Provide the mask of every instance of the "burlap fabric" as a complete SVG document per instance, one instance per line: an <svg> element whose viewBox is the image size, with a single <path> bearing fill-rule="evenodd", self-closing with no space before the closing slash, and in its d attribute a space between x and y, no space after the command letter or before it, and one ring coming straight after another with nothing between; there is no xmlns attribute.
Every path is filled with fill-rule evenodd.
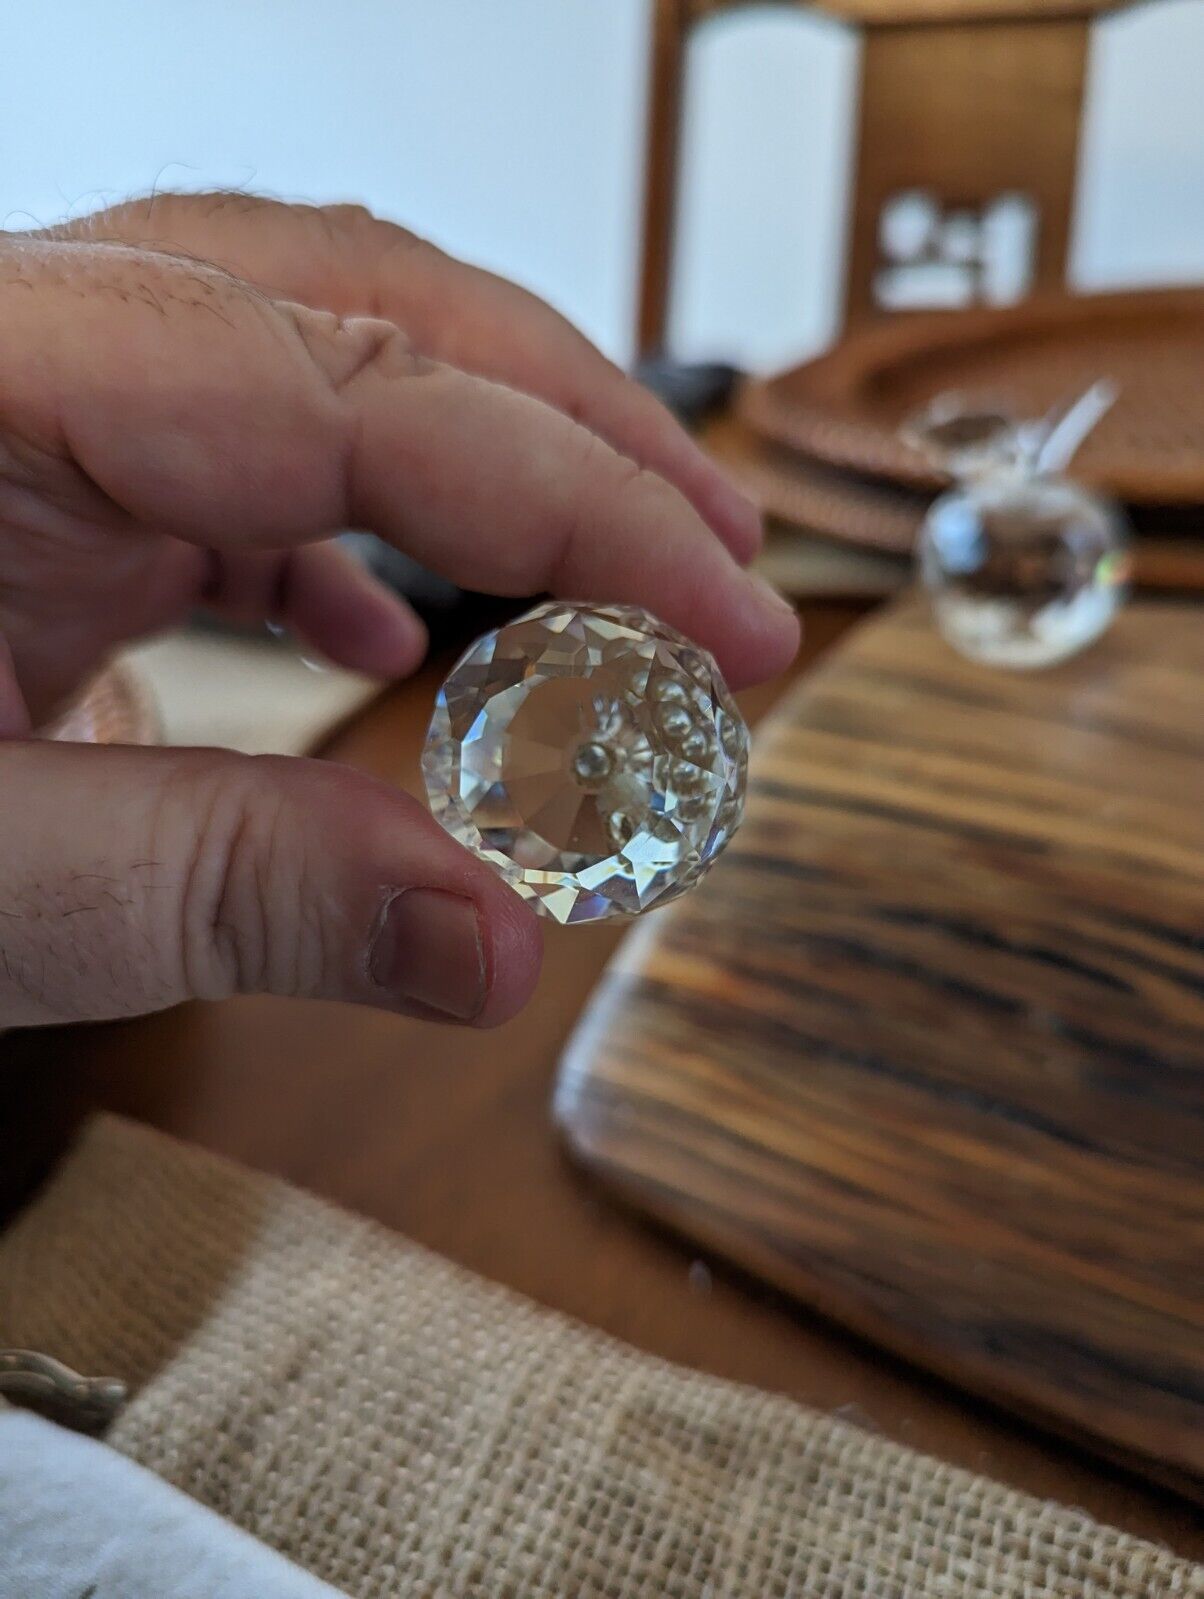
<svg viewBox="0 0 1204 1599"><path fill-rule="evenodd" d="M756 1391L701 1377L641 1355L478 1280L392 1235L303 1194L126 1123L97 1121L54 1178L0 1240L0 1341L47 1349L83 1370L127 1374L138 1390L109 1441L356 1599L459 1595L482 1599L803 1599L1140 1599L1204 1595L1204 1570L1129 1536Z"/></svg>

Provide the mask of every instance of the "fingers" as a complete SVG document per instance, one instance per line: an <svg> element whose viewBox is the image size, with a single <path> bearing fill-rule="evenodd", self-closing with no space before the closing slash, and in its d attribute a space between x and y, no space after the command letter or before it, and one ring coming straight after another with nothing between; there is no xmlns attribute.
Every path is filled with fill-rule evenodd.
<svg viewBox="0 0 1204 1599"><path fill-rule="evenodd" d="M253 992L343 1000L486 1027L509 1017L527 1001L537 979L541 942L534 914L499 878L456 845L414 800L345 769L314 762L239 757L204 751L141 751L24 742L0 744L0 832L6 852L0 892L0 1027L137 1014L190 999Z"/></svg>
<svg viewBox="0 0 1204 1599"><path fill-rule="evenodd" d="M159 248L174 248L220 264L272 295L347 315L378 315L397 322L422 354L539 396L601 436L623 455L662 474L682 492L741 562L753 558L762 540L760 514L656 399L607 360L572 324L537 297L502 278L463 263L356 206L317 207L290 205L240 194L164 195L131 202L71 224L63 231L75 237L109 237Z"/></svg>
<svg viewBox="0 0 1204 1599"><path fill-rule="evenodd" d="M207 606L219 615L240 623L277 622L333 663L387 680L406 676L420 664L428 646L426 628L407 603L378 580L345 549L330 541L283 553L254 550L227 551L215 557L204 597Z"/></svg>
<svg viewBox="0 0 1204 1599"><path fill-rule="evenodd" d="M428 641L426 628L407 603L387 588L347 551L329 542L294 551L288 564L283 622L303 641L337 664L383 679L401 678L415 670L425 655Z"/></svg>
<svg viewBox="0 0 1204 1599"><path fill-rule="evenodd" d="M356 446L349 459L348 489L354 521L374 528L456 582L522 596L547 589L564 596L639 603L714 651L730 681L738 687L784 669L798 649L798 623L792 608L756 576L745 573L677 491L541 402L446 368L407 377L386 360L363 368L344 396L354 409ZM332 358L318 339L311 345L320 364Z"/></svg>
<svg viewBox="0 0 1204 1599"><path fill-rule="evenodd" d="M268 300L223 275L187 262L122 249L38 244L0 261L0 424L24 439L61 512L123 529L155 528L188 543L224 550L292 548L346 526L368 527L458 583L523 596L550 589L569 597L642 603L714 651L735 685L782 670L797 647L797 625L790 609L744 571L684 497L548 405L512 390L417 358L390 322L348 319Z"/></svg>

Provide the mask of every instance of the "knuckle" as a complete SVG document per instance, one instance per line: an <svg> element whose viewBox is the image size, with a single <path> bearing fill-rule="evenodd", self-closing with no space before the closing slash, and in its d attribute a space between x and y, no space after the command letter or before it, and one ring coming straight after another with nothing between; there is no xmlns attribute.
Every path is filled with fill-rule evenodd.
<svg viewBox="0 0 1204 1599"><path fill-rule="evenodd" d="M444 262L448 259L442 251L428 239L395 222L373 217L371 228L367 230L380 253L378 264L396 265L394 257L417 258L423 262Z"/></svg>
<svg viewBox="0 0 1204 1599"><path fill-rule="evenodd" d="M649 535L658 533L669 539L680 535L684 518L693 522L693 515L682 495L655 471L628 456L620 454L596 436L582 429L581 453L573 501L564 520L558 552L552 564L551 583L558 593L581 588L583 582L595 581L599 551L605 543L615 554L610 561L619 577L618 551L624 551L622 582L628 591L647 566Z"/></svg>
<svg viewBox="0 0 1204 1599"><path fill-rule="evenodd" d="M562 527L561 564L574 564L585 545L591 546L610 529L627 521L633 512L646 511L647 496L658 494L662 482L633 459L621 454L589 428L573 425L572 438L575 456L566 450L566 457L573 465L565 480L571 488L571 498Z"/></svg>
<svg viewBox="0 0 1204 1599"><path fill-rule="evenodd" d="M298 825L295 811L268 760L232 757L211 765L200 778L185 769L190 833L178 905L178 937L186 991L204 999L264 991L288 995L311 993L320 985L324 956L322 934L314 898L309 891L311 869L307 854L307 829Z"/></svg>
<svg viewBox="0 0 1204 1599"><path fill-rule="evenodd" d="M362 204L353 202L339 202L316 207L317 216L334 232L360 233L374 233L382 224L370 209Z"/></svg>
<svg viewBox="0 0 1204 1599"><path fill-rule="evenodd" d="M370 287L368 306L374 310L380 299L372 285L379 286L379 276L396 271L400 266L411 271L416 266L430 266L446 261L446 257L428 240L395 222L380 217L359 203L340 203L317 207L312 214L333 247L347 251L362 269L367 267L366 280Z"/></svg>
<svg viewBox="0 0 1204 1599"><path fill-rule="evenodd" d="M681 510L682 502L680 495L665 479L652 469L626 456L620 456L613 475L613 491L617 509L627 514L634 511L644 516L655 515L670 517Z"/></svg>
<svg viewBox="0 0 1204 1599"><path fill-rule="evenodd" d="M303 307L289 307L293 322L309 356L327 388L337 395L343 395L358 381L370 376L392 380L417 376L429 370L429 364L417 355L408 338L396 324L386 319L366 316L340 316L333 313L312 311Z"/></svg>
<svg viewBox="0 0 1204 1599"><path fill-rule="evenodd" d="M576 450L576 476L588 495L613 495L632 477L638 474L639 468L635 461L619 453L598 434L585 425L573 423L572 434Z"/></svg>
<svg viewBox="0 0 1204 1599"><path fill-rule="evenodd" d="M657 482L655 475L635 460L625 455L618 455L611 470L614 494L624 497L639 497L655 489Z"/></svg>

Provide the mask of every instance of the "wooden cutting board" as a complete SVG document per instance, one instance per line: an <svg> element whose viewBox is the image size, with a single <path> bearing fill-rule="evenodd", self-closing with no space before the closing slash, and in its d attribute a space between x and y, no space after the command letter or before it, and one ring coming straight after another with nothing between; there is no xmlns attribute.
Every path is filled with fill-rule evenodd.
<svg viewBox="0 0 1204 1599"><path fill-rule="evenodd" d="M1204 1487L1204 610L1185 604L1135 603L1095 649L1047 673L994 673L954 657L910 599L866 622L757 734L746 825L700 890L638 928L605 978L562 1063L555 1112L573 1151L630 1201L909 1358L1188 1488Z"/></svg>

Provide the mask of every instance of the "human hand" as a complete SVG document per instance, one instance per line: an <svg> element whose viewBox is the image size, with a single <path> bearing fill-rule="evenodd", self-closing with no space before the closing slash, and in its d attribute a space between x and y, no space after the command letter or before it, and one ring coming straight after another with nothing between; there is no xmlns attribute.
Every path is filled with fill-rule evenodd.
<svg viewBox="0 0 1204 1599"><path fill-rule="evenodd" d="M490 1025L520 1008L538 975L539 933L530 908L447 836L414 800L337 766L194 751L103 750L36 743L24 738L120 642L174 622L199 603L243 620L278 619L337 662L389 677L412 669L426 646L419 620L326 539L346 525L368 528L456 582L506 595L541 592L644 604L713 650L736 685L782 669L798 644L790 609L741 569L760 536L754 513L662 409L538 300L352 208L293 208L240 196L157 196L42 235L6 235L0 249L0 749L0 1026L135 1013L194 998L257 990L345 999Z"/></svg>

